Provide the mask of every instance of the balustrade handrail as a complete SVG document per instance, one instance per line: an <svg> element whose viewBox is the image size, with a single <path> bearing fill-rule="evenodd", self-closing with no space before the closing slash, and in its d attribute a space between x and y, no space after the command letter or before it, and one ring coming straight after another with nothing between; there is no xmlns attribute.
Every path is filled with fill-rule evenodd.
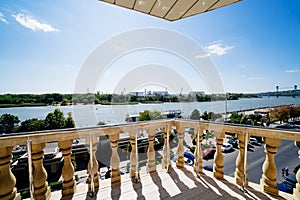
<svg viewBox="0 0 300 200"><path fill-rule="evenodd" d="M32 142L37 144L43 142L55 142L60 140L75 139L82 137L88 137L89 134L102 135L108 135L120 133L124 133L133 129L139 129L144 130L156 128L165 126L167 124L174 126L185 128L196 128L200 126L200 130L210 130L218 132L222 131L223 132L238 134L243 134L247 130L250 135L256 136L267 137L277 139L300 141L300 131L294 130L287 130L275 128L264 127L260 127L248 125L225 123L205 121L192 120L178 119L169 119L165 120L157 120L142 122L138 122L119 124L109 125L105 125L94 127L63 129L50 130L29 132L17 133L6 134L0 135L0 147L14 146L19 145L25 145L29 136Z"/></svg>
<svg viewBox="0 0 300 200"><path fill-rule="evenodd" d="M43 165L45 143L52 142L58 142L58 147L61 149L64 162L62 171L63 183L62 196L73 195L76 190L76 184L74 178L74 167L71 160L72 150L72 144L74 139L85 138L88 148L90 156L90 161L88 165L88 179L89 191L93 191L99 189L99 178L97 170L98 164L95 153L97 148L97 137L108 134L112 152L111 161L111 182L120 182L120 160L117 149L121 133L128 133L132 147L130 159L130 177L134 178L138 178L138 164L136 155L138 152L136 137L140 131L147 131L149 145L148 149L147 172L156 171L154 147L155 134L158 129L162 129L164 133L164 141L162 167L168 169L171 165L170 160L169 133L175 125L178 135L178 157L176 163L176 167L184 167L184 151L183 144L185 128L192 128L196 131L195 136L198 148L195 155L196 164L194 169L197 173L202 171L202 161L201 144L203 137L204 130L214 131L216 139L216 152L214 158L214 169L213 174L215 178L223 179L224 173L224 160L221 149L225 137L225 133L231 133L236 134L239 141L239 153L236 162L236 169L235 173L236 183L240 185L244 175L243 184L247 184L248 180L246 175L247 167L247 163L245 163L247 142L250 136L260 136L264 138L265 146L266 158L262 167L263 171L262 177L260 181L264 192L275 195L279 194L276 185L276 166L274 160L277 151L277 147L281 145L282 139L295 141L296 146L300 148L300 131L262 127L195 120L175 119L158 120L99 126L95 127L49 130L23 133L0 135L0 178L7 181L0 184L0 196L10 199L18 196L15 185L16 181L10 170L11 154L14 147L18 145L26 145L28 139L32 142L32 163L34 170L33 174L34 194L37 199L50 199L51 196L47 181L47 174ZM298 183L294 192L294 196L300 199L300 171L298 171L297 176Z"/></svg>

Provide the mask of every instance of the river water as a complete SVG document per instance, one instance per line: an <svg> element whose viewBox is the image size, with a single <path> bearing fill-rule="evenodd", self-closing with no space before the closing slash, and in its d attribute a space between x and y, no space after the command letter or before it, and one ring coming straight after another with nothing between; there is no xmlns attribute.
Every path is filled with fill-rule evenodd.
<svg viewBox="0 0 300 200"><path fill-rule="evenodd" d="M49 112L53 112L55 108L60 108L65 114L72 111L72 115L75 121L76 127L81 127L96 126L97 122L102 121L106 122L107 124L124 123L127 114L137 114L142 111L147 110L157 110L161 111L174 110L181 110L184 117L188 117L194 109L198 109L202 113L205 111L219 113L226 113L226 101L219 101L217 102L190 102L188 103L184 102L172 103L150 104L122 105L84 105L62 106L27 107L0 108L0 114L9 113L18 116L21 121L32 118L44 119ZM300 97L293 98L291 97L264 97L262 98L245 98L237 100L227 101L227 111L229 112L265 107L271 107L281 105L300 104Z"/></svg>

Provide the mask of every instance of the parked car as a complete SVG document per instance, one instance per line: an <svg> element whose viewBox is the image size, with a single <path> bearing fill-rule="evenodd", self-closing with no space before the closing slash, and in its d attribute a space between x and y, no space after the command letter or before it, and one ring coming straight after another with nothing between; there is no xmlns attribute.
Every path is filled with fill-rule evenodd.
<svg viewBox="0 0 300 200"><path fill-rule="evenodd" d="M250 143L251 145L260 146L261 146L261 143L258 142L256 138L250 138L249 144Z"/></svg>
<svg viewBox="0 0 300 200"><path fill-rule="evenodd" d="M216 148L210 147L212 148L208 148L202 151L203 159L207 160L211 158L213 158L214 155L216 151Z"/></svg>
<svg viewBox="0 0 300 200"><path fill-rule="evenodd" d="M283 181L281 182L283 183L277 183L277 188L281 191L286 192L291 194L293 193L293 189L296 187L297 179L296 181L296 176L294 174L290 174L287 176L285 176Z"/></svg>
<svg viewBox="0 0 300 200"><path fill-rule="evenodd" d="M209 171L213 172L213 166L204 166L203 169Z"/></svg>
<svg viewBox="0 0 300 200"><path fill-rule="evenodd" d="M288 124L279 125L274 128L288 129L293 129L298 127L294 124L286 123Z"/></svg>
<svg viewBox="0 0 300 200"><path fill-rule="evenodd" d="M191 165L194 165L194 158L195 158L193 154L191 152L185 151L184 154L184 160L185 164L193 166ZM173 157L172 161L176 162L178 156L177 155Z"/></svg>
<svg viewBox="0 0 300 200"><path fill-rule="evenodd" d="M300 164L299 164L294 168L293 172L294 172L296 175L300 167Z"/></svg>
<svg viewBox="0 0 300 200"><path fill-rule="evenodd" d="M229 152L233 151L233 146L232 145L228 143L225 143L223 144L221 150L222 148L222 152Z"/></svg>
<svg viewBox="0 0 300 200"><path fill-rule="evenodd" d="M227 142L233 146L233 148L238 148L238 140L236 139L232 139L234 140L229 140L231 141Z"/></svg>

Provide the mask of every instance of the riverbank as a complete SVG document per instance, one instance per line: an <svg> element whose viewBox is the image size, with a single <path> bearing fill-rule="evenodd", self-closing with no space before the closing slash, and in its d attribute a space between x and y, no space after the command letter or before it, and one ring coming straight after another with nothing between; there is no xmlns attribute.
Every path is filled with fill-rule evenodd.
<svg viewBox="0 0 300 200"><path fill-rule="evenodd" d="M19 107L34 107L47 106L47 104L43 103L27 103L25 104L0 104L0 108L4 108Z"/></svg>

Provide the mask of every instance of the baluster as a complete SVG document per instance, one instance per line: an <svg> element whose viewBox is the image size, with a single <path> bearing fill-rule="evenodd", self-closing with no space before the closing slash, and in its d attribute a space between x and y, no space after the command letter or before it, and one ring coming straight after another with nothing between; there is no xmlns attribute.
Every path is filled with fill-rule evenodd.
<svg viewBox="0 0 300 200"><path fill-rule="evenodd" d="M97 192L99 189L99 185L100 185L99 181L98 168L98 162L96 158L97 142L97 136L96 138L92 135L90 135L87 140L89 145L88 146L88 151L90 152L90 156L88 164L88 175L89 173L88 182L88 188L89 192ZM92 146L92 152L91 149L90 149L91 147L89 146ZM92 181L93 179L93 183ZM90 141L91 140L93 141Z"/></svg>
<svg viewBox="0 0 300 200"><path fill-rule="evenodd" d="M136 151L137 152L136 135L134 134L130 134L131 149L130 160L130 177L132 178L139 178L137 177L136 177L136 173L137 161Z"/></svg>
<svg viewBox="0 0 300 200"><path fill-rule="evenodd" d="M176 166L182 168L184 168L184 150L183 143L184 133L184 129L182 132L178 132L178 146L177 153L178 157L176 162Z"/></svg>
<svg viewBox="0 0 300 200"><path fill-rule="evenodd" d="M277 171L275 161L274 159L277 151L276 147L281 145L281 141L280 139L266 138L264 136L264 143L265 141L264 149L265 147L266 158L262 168L263 174L260 183L263 189L263 191L269 194L277 196L278 194L278 189L276 185L276 181Z"/></svg>
<svg viewBox="0 0 300 200"><path fill-rule="evenodd" d="M235 179L237 184L241 186L243 185L244 166L245 148L245 136L241 133L237 134L237 135L239 142L238 144L239 148L239 153L237 157L236 162ZM248 173L246 177L246 181L245 183L247 187L248 185ZM250 136L249 135L248 138L248 142L250 138ZM247 166L246 171L248 167L248 162L247 164Z"/></svg>
<svg viewBox="0 0 300 200"><path fill-rule="evenodd" d="M297 182L296 187L295 189L294 187L293 194L294 198L296 199L300 199L300 171L299 169L296 175ZM300 147L300 141L296 141L295 144L299 149ZM298 152L299 157L300 159L300 149Z"/></svg>
<svg viewBox="0 0 300 200"><path fill-rule="evenodd" d="M42 144L32 144L32 153L33 173L34 193L34 198L37 199L50 199L50 195L51 195L50 189L48 186L47 177L47 173L43 165L44 152L43 150L46 145L45 143L40 143Z"/></svg>
<svg viewBox="0 0 300 200"><path fill-rule="evenodd" d="M147 155L148 155L147 166L147 172L149 173L155 171L156 171L155 158L154 142L155 136L154 137L155 133L155 130L149 130L148 133L148 141L149 143Z"/></svg>
<svg viewBox="0 0 300 200"><path fill-rule="evenodd" d="M196 132L194 132L196 144L195 154L194 171L197 173L202 173L202 157L203 159L202 152L202 148L201 146L203 138L203 134L201 134L200 127L198 127ZM195 131L195 129L193 130Z"/></svg>
<svg viewBox="0 0 300 200"><path fill-rule="evenodd" d="M17 190L15 186L16 182L16 180L13 174L10 169L10 165L12 157L12 155L11 153L13 148L12 146L10 147L0 147L0 194L0 198L1 200L11 199L21 199L20 195L21 194L17 193Z"/></svg>
<svg viewBox="0 0 300 200"><path fill-rule="evenodd" d="M224 161L224 157L222 153L223 138L225 137L225 133L224 132L218 133L215 132L216 136L217 143L216 146L216 152L214 156L214 163L213 174L215 178L219 179L223 179L224 175L224 165L223 167Z"/></svg>
<svg viewBox="0 0 300 200"><path fill-rule="evenodd" d="M110 139L112 151L112 155L110 165L111 163L111 183L120 182L121 179L120 174L120 170L119 165L120 167L120 161L119 156L117 150L118 146L119 134L113 134L115 135L110 135Z"/></svg>
<svg viewBox="0 0 300 200"><path fill-rule="evenodd" d="M166 125L166 127L164 133L164 138L163 155L162 168L165 169L169 169L167 168L171 167L170 153L169 142L169 125Z"/></svg>
<svg viewBox="0 0 300 200"><path fill-rule="evenodd" d="M64 163L62 171L62 175L63 181L62 186L63 184L62 193L62 197L63 197L75 194L76 186L74 176L74 167L71 160L72 149L72 145L73 141L71 138L71 140L67 140L61 141L58 142L58 146L60 149L62 153L62 155L64 159Z"/></svg>

